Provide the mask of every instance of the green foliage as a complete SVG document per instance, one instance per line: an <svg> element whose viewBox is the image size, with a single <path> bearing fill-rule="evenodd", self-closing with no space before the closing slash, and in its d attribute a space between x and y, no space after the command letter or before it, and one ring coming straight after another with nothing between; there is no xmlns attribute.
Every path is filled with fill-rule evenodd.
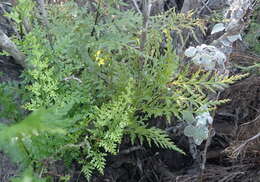
<svg viewBox="0 0 260 182"><path fill-rule="evenodd" d="M19 120L23 116L22 111L18 104L18 101L17 101L21 93L16 83L1 83L0 86L0 119L7 119L10 121L15 121Z"/></svg>
<svg viewBox="0 0 260 182"><path fill-rule="evenodd" d="M210 110L215 106L221 104L226 100L212 101L208 100L207 93L211 92L216 93L216 90L223 90L227 85L232 83L243 78L248 75L237 75L229 77L221 76L214 72L206 72L202 70L197 71L190 76L189 76L189 70L187 69L181 72L176 79L169 83L172 89L176 91L173 95L178 105L178 111L185 111L185 108L188 108L194 112L201 113L207 108Z"/></svg>
<svg viewBox="0 0 260 182"><path fill-rule="evenodd" d="M249 27L247 34L245 35L245 39L249 46L251 50L255 52L256 54L260 55L260 23L259 24L260 16L260 7L259 2L258 4L255 8L255 12L252 19L250 24Z"/></svg>
<svg viewBox="0 0 260 182"><path fill-rule="evenodd" d="M6 16L14 21L17 27L17 28L20 32L20 34L24 34L25 31L26 33L26 29L29 25L31 20L32 22L34 15L34 11L35 2L30 0L17 0L17 5L14 6L12 11L10 13L6 13L5 16Z"/></svg>
<svg viewBox="0 0 260 182"><path fill-rule="evenodd" d="M85 176L88 180L95 170L102 173L106 164L106 157L110 154L117 154L123 137L130 137L133 145L138 139L142 145L144 142L158 147L170 149L183 153L171 140L163 130L153 127L149 127L149 119L158 116L166 118L170 122L174 116L180 118L184 110L190 110L195 113L204 112L206 107L210 108L222 102L207 100L207 92L221 89L241 77L222 78L216 74L211 75L201 70L191 75L188 66L183 69L180 65L180 59L172 49L170 31L174 30L180 33L182 29L193 31L197 26L203 30L201 21L192 19L192 13L188 16L170 11L152 19L149 25L144 50L140 50L140 35L142 31L142 17L131 10L122 12L117 7L114 1L100 1L94 4L95 12L89 8L80 8L72 2L53 6L49 8L49 21L48 30L42 27L35 21L31 32L25 35L22 40L16 40L19 47L27 56L26 61L29 66L23 73L23 80L22 84L24 107L28 110L33 112L28 118L13 126L1 126L6 129L0 131L0 146L17 160L24 162L27 166L31 164L44 167L43 159L63 160L70 167L71 162L76 162L80 165ZM166 45L163 50L161 45L163 34L166 38ZM164 27L165 21L169 22L169 26ZM183 44L185 39L181 37Z"/></svg>
<svg viewBox="0 0 260 182"><path fill-rule="evenodd" d="M224 19L224 15L222 11L214 11L210 17L209 18L209 22L220 23L221 23L225 21Z"/></svg>
<svg viewBox="0 0 260 182"><path fill-rule="evenodd" d="M134 144L134 143L138 137L142 146L144 141L146 141L151 148L153 142L158 148L163 148L177 151L183 154L184 154L184 152L176 146L172 144L172 142L169 137L168 137L166 132L160 129L154 127L148 128L144 126L133 126L133 125L129 128L128 132L130 136L132 144Z"/></svg>
<svg viewBox="0 0 260 182"><path fill-rule="evenodd" d="M11 182L46 182L46 180L38 177L34 175L33 170L30 168L26 169L22 174L21 177L12 178Z"/></svg>
<svg viewBox="0 0 260 182"><path fill-rule="evenodd" d="M184 46L189 36L185 37L183 35L183 31L186 31L191 33L193 39L194 38L197 42L198 40L194 31L196 28L198 29L205 34L205 28L204 21L201 19L193 18L193 13L195 12L189 12L184 14L182 13L176 13L175 9L171 9L165 13L154 17L152 17L152 23L153 21L152 27L160 30L167 34L171 31L174 31L179 38L180 38L180 42L181 46Z"/></svg>
<svg viewBox="0 0 260 182"><path fill-rule="evenodd" d="M89 116L86 120L84 124L91 125L94 126L84 131L89 134L85 138L85 145L89 146L84 150L84 155L88 156L86 159L80 162L84 164L82 171L89 178L91 173L91 169L96 169L102 173L105 166L105 161L106 153L116 154L118 151L118 146L121 142L122 138L125 133L125 129L132 121L133 114L134 111L131 105L130 90L119 97L112 100L113 101L102 105L99 109L97 106L93 108L93 113L89 114Z"/></svg>
<svg viewBox="0 0 260 182"><path fill-rule="evenodd" d="M256 57L260 55L260 14L260 6L259 1L258 1L254 10L254 13L250 24L249 25L248 30L245 35L244 38L247 43L250 50L254 53ZM250 61L246 67L244 64L236 66L245 72L250 72L255 74L259 74L260 72L260 65L257 59L255 60L257 61Z"/></svg>
<svg viewBox="0 0 260 182"><path fill-rule="evenodd" d="M260 7L259 0L256 4L255 11L253 15L252 19L247 32L244 38L248 44L249 48L252 52L258 56L260 55L260 22L259 24L260 16ZM242 69L242 71L249 72L251 72L255 74L259 74L260 72L260 64L257 60L252 63L250 62L248 66L243 66L237 65L238 68Z"/></svg>
<svg viewBox="0 0 260 182"><path fill-rule="evenodd" d="M260 34L259 30L260 28L260 24L255 22L252 22L250 25L249 33L247 34L245 38L248 43L250 46L251 50L258 54L260 54L260 39L259 41Z"/></svg>
<svg viewBox="0 0 260 182"><path fill-rule="evenodd" d="M27 49L23 51L28 55L26 60L30 60L28 64L35 68L23 73L25 74L24 85L26 85L25 89L29 92L32 97L31 102L25 105L25 108L29 110L33 110L37 109L41 107L46 107L52 105L51 103L55 103L54 100L58 98L57 91L59 87L59 82L55 76L55 72L54 68L50 68L49 60L54 59L52 52L47 40L45 38L46 34L41 33L40 27L36 26L33 32L26 35L25 40L21 42L23 47ZM28 82L33 82L32 84L28 84Z"/></svg>
<svg viewBox="0 0 260 182"><path fill-rule="evenodd" d="M13 161L22 163L24 167L31 164L34 160L38 160L50 156L55 149L60 144L57 139L61 139L65 135L66 131L66 127L71 126L72 120L68 118L64 118L71 106L69 103L66 107L57 109L55 106L47 110L43 109L38 110L34 112L25 119L19 123L8 126L2 124L0 128L0 148L10 155ZM50 140L54 134L55 135L54 139Z"/></svg>

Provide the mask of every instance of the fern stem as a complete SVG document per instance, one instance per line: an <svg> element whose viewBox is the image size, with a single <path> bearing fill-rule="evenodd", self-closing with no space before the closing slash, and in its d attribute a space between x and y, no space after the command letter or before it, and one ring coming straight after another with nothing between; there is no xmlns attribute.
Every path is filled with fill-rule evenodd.
<svg viewBox="0 0 260 182"><path fill-rule="evenodd" d="M145 45L147 40L147 36L148 22L150 14L151 8L151 0L143 0L143 24L141 37L140 46L140 51L144 51ZM145 63L144 64L144 59L142 56L141 61L141 68Z"/></svg>
<svg viewBox="0 0 260 182"><path fill-rule="evenodd" d="M91 36L93 37L96 31L95 27L98 23L98 20L100 16L100 12L101 2L103 0L99 0L98 2L98 6L96 12L94 25L91 32ZM97 37L95 37L96 39L97 41Z"/></svg>

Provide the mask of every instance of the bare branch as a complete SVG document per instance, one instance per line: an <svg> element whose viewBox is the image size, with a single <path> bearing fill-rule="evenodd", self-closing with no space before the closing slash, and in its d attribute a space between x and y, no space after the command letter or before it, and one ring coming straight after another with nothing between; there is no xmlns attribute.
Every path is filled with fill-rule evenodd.
<svg viewBox="0 0 260 182"><path fill-rule="evenodd" d="M138 13L142 14L142 13L136 1L137 0L132 0L133 3L138 12Z"/></svg>
<svg viewBox="0 0 260 182"><path fill-rule="evenodd" d="M232 155L237 157L241 152L243 149L244 148L248 145L247 144L253 141L259 137L260 137L260 131L259 133L250 138L246 140L240 145L232 152Z"/></svg>
<svg viewBox="0 0 260 182"><path fill-rule="evenodd" d="M78 78L73 75L68 77L67 77L62 80L66 81L71 80L75 80L79 82L80 83L82 83L82 81Z"/></svg>
<svg viewBox="0 0 260 182"><path fill-rule="evenodd" d="M21 52L19 51L17 47L9 38L1 29L0 32L0 48L7 52L8 53L14 58L15 62L16 63L22 66L22 67L26 67L25 60L25 55Z"/></svg>
<svg viewBox="0 0 260 182"><path fill-rule="evenodd" d="M142 150L145 149L141 146L135 146L128 148L124 150L120 151L120 154L129 154L138 150Z"/></svg>

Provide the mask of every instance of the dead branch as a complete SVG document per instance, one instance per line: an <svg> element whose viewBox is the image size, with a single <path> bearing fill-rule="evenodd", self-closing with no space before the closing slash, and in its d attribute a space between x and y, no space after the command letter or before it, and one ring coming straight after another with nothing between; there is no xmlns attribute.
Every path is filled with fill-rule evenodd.
<svg viewBox="0 0 260 182"><path fill-rule="evenodd" d="M26 67L25 60L25 55L20 51L19 51L17 47L9 38L1 29L0 32L0 48L7 52L8 53L14 58L15 62L16 63L20 65L25 68Z"/></svg>
<svg viewBox="0 0 260 182"><path fill-rule="evenodd" d="M237 157L241 152L247 145L248 144L259 137L260 137L260 131L259 133L250 138L246 140L241 144L233 151L232 156L233 156Z"/></svg>
<svg viewBox="0 0 260 182"><path fill-rule="evenodd" d="M132 0L133 3L135 7L138 12L138 13L142 14L142 13L136 1L137 0Z"/></svg>
<svg viewBox="0 0 260 182"><path fill-rule="evenodd" d="M73 75L68 77L67 77L62 80L66 81L71 80L75 80L79 82L80 83L82 83L82 81L78 78Z"/></svg>
<svg viewBox="0 0 260 182"><path fill-rule="evenodd" d="M207 160L208 147L210 146L212 139L215 134L215 132L212 125L210 125L209 128L209 137L207 138L203 153L202 154L202 160L200 168L201 167L200 175L198 177L198 181L202 181L201 182L203 181L204 171L205 173L205 168Z"/></svg>
<svg viewBox="0 0 260 182"><path fill-rule="evenodd" d="M237 51L233 51L235 52L231 53L230 57L231 55L231 58L235 59L234 58L240 59L241 58L247 60L249 62L260 62L260 58L255 55L249 55L248 53L239 51L239 52Z"/></svg>
<svg viewBox="0 0 260 182"><path fill-rule="evenodd" d="M134 146L129 148L128 148L124 150L120 151L120 154L129 154L138 150L142 150L145 148L141 146Z"/></svg>

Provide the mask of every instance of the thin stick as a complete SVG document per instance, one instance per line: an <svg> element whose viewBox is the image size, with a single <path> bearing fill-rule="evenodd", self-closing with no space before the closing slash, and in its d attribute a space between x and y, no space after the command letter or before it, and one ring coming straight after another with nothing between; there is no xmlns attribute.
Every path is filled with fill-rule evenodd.
<svg viewBox="0 0 260 182"><path fill-rule="evenodd" d="M213 126L213 122L211 123L209 123L209 135L206 141L206 142L202 156L201 171L201 172L199 176L199 181L203 182L201 181L203 181L203 175L205 170L205 166L207 161L207 155L208 147L210 146L212 138L215 134L215 132ZM218 100L220 96L220 92L219 91L216 97L216 100ZM212 118L214 118L216 113L216 111L214 111L212 115Z"/></svg>
<svg viewBox="0 0 260 182"><path fill-rule="evenodd" d="M91 32L91 36L93 37L95 33L96 30L95 27L98 23L98 20L100 16L101 1L102 0L99 0L97 10L96 11L95 20L93 28Z"/></svg>
<svg viewBox="0 0 260 182"><path fill-rule="evenodd" d="M237 153L236 157L238 154L239 156L239 154L244 147L250 142L258 138L259 136L260 138L260 131L259 133L252 137L246 140L233 151L233 154Z"/></svg>
<svg viewBox="0 0 260 182"><path fill-rule="evenodd" d="M73 75L68 77L67 77L62 80L66 81L71 80L75 80L79 82L80 83L82 83L82 81L78 78Z"/></svg>
<svg viewBox="0 0 260 182"><path fill-rule="evenodd" d="M119 155L120 154L129 154L135 151L145 149L141 146L135 146L131 147L127 149L120 151Z"/></svg>
<svg viewBox="0 0 260 182"><path fill-rule="evenodd" d="M209 137L207 138L204 150L202 156L201 172L200 176L198 177L200 177L200 181L202 182L203 180L203 176L205 169L205 167L207 158L206 154L207 155L208 148L211 143L211 140L214 135L214 130L211 124L209 127Z"/></svg>
<svg viewBox="0 0 260 182"><path fill-rule="evenodd" d="M132 0L133 3L135 7L138 12L138 13L142 14L142 13L136 1L137 0Z"/></svg>

